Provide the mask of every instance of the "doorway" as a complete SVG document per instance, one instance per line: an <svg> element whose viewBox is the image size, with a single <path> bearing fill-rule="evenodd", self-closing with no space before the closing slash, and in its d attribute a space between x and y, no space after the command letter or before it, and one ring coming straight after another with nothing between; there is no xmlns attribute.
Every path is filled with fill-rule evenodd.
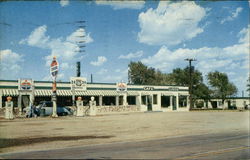
<svg viewBox="0 0 250 160"><path fill-rule="evenodd" d="M172 103L173 107L173 110L176 110L177 106L176 108L176 96L173 96L173 102L172 100L173 105Z"/></svg>
<svg viewBox="0 0 250 160"><path fill-rule="evenodd" d="M148 111L152 111L152 96L150 95L145 96L148 98L146 98L147 100L147 109Z"/></svg>
<svg viewBox="0 0 250 160"><path fill-rule="evenodd" d="M25 108L29 106L30 104L30 96L28 95L22 95L21 98L21 104L22 108Z"/></svg>

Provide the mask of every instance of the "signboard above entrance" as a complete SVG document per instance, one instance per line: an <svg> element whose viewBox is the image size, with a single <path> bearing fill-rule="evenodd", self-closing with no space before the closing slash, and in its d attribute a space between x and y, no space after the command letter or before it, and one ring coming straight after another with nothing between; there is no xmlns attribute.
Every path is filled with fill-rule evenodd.
<svg viewBox="0 0 250 160"><path fill-rule="evenodd" d="M17 81L19 81L18 85L19 83L18 89L21 91L32 91L33 81L32 79L20 79Z"/></svg>
<svg viewBox="0 0 250 160"><path fill-rule="evenodd" d="M87 82L86 78L82 77L71 77L70 82L71 80L71 90L80 91L86 91L87 89Z"/></svg>
<svg viewBox="0 0 250 160"><path fill-rule="evenodd" d="M122 92L126 92L127 90L127 84L123 82L118 83L116 84L117 88L117 91Z"/></svg>
<svg viewBox="0 0 250 160"><path fill-rule="evenodd" d="M144 90L154 90L154 87L144 87Z"/></svg>
<svg viewBox="0 0 250 160"><path fill-rule="evenodd" d="M167 90L172 91L179 91L179 88L177 87L169 87L169 89Z"/></svg>

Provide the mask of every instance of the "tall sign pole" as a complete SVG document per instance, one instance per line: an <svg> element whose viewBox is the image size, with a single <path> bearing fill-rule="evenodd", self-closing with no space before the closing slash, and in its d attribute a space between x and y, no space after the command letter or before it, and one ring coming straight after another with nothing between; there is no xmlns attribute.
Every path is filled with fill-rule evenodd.
<svg viewBox="0 0 250 160"><path fill-rule="evenodd" d="M191 65L192 61L196 61L196 59L191 59L193 58L190 59L188 58L184 60L189 61L189 91L190 97L189 95L190 107L192 110L193 106L193 100L192 95L193 91L192 90L193 86L192 73L192 68L191 70L192 64Z"/></svg>
<svg viewBox="0 0 250 160"><path fill-rule="evenodd" d="M58 117L57 113L56 94L56 78L58 74L59 67L59 63L57 61L55 56L54 55L52 62L50 66L50 73L52 77L53 82L52 83L52 94L53 110L52 117Z"/></svg>

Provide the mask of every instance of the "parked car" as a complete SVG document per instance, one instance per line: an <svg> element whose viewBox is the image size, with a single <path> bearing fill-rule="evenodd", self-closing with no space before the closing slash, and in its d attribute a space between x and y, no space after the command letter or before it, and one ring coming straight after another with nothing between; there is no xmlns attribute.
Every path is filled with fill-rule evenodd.
<svg viewBox="0 0 250 160"><path fill-rule="evenodd" d="M38 111L38 115L45 116L47 116L52 115L53 111L53 102L51 101L41 101L37 107L36 105L36 107ZM60 106L57 105L57 115L60 116L70 115L73 114L73 113L70 108L66 107Z"/></svg>

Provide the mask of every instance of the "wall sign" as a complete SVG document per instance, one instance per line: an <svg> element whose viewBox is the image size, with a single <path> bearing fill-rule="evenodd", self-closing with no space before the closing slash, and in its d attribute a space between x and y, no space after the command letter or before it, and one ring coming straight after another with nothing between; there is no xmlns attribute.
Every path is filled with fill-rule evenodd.
<svg viewBox="0 0 250 160"><path fill-rule="evenodd" d="M169 91L179 91L179 88L177 87L169 87Z"/></svg>
<svg viewBox="0 0 250 160"><path fill-rule="evenodd" d="M154 90L154 87L144 87L144 90Z"/></svg>
<svg viewBox="0 0 250 160"><path fill-rule="evenodd" d="M86 78L82 77L71 77L71 81L70 79L71 83L71 90L84 91L88 90L87 89L87 82Z"/></svg>
<svg viewBox="0 0 250 160"><path fill-rule="evenodd" d="M122 92L126 92L127 90L127 84L123 82L118 83L116 84L117 88L117 91Z"/></svg>
<svg viewBox="0 0 250 160"><path fill-rule="evenodd" d="M22 91L32 91L33 87L32 89L33 83L32 79L19 79L19 84L18 89Z"/></svg>

